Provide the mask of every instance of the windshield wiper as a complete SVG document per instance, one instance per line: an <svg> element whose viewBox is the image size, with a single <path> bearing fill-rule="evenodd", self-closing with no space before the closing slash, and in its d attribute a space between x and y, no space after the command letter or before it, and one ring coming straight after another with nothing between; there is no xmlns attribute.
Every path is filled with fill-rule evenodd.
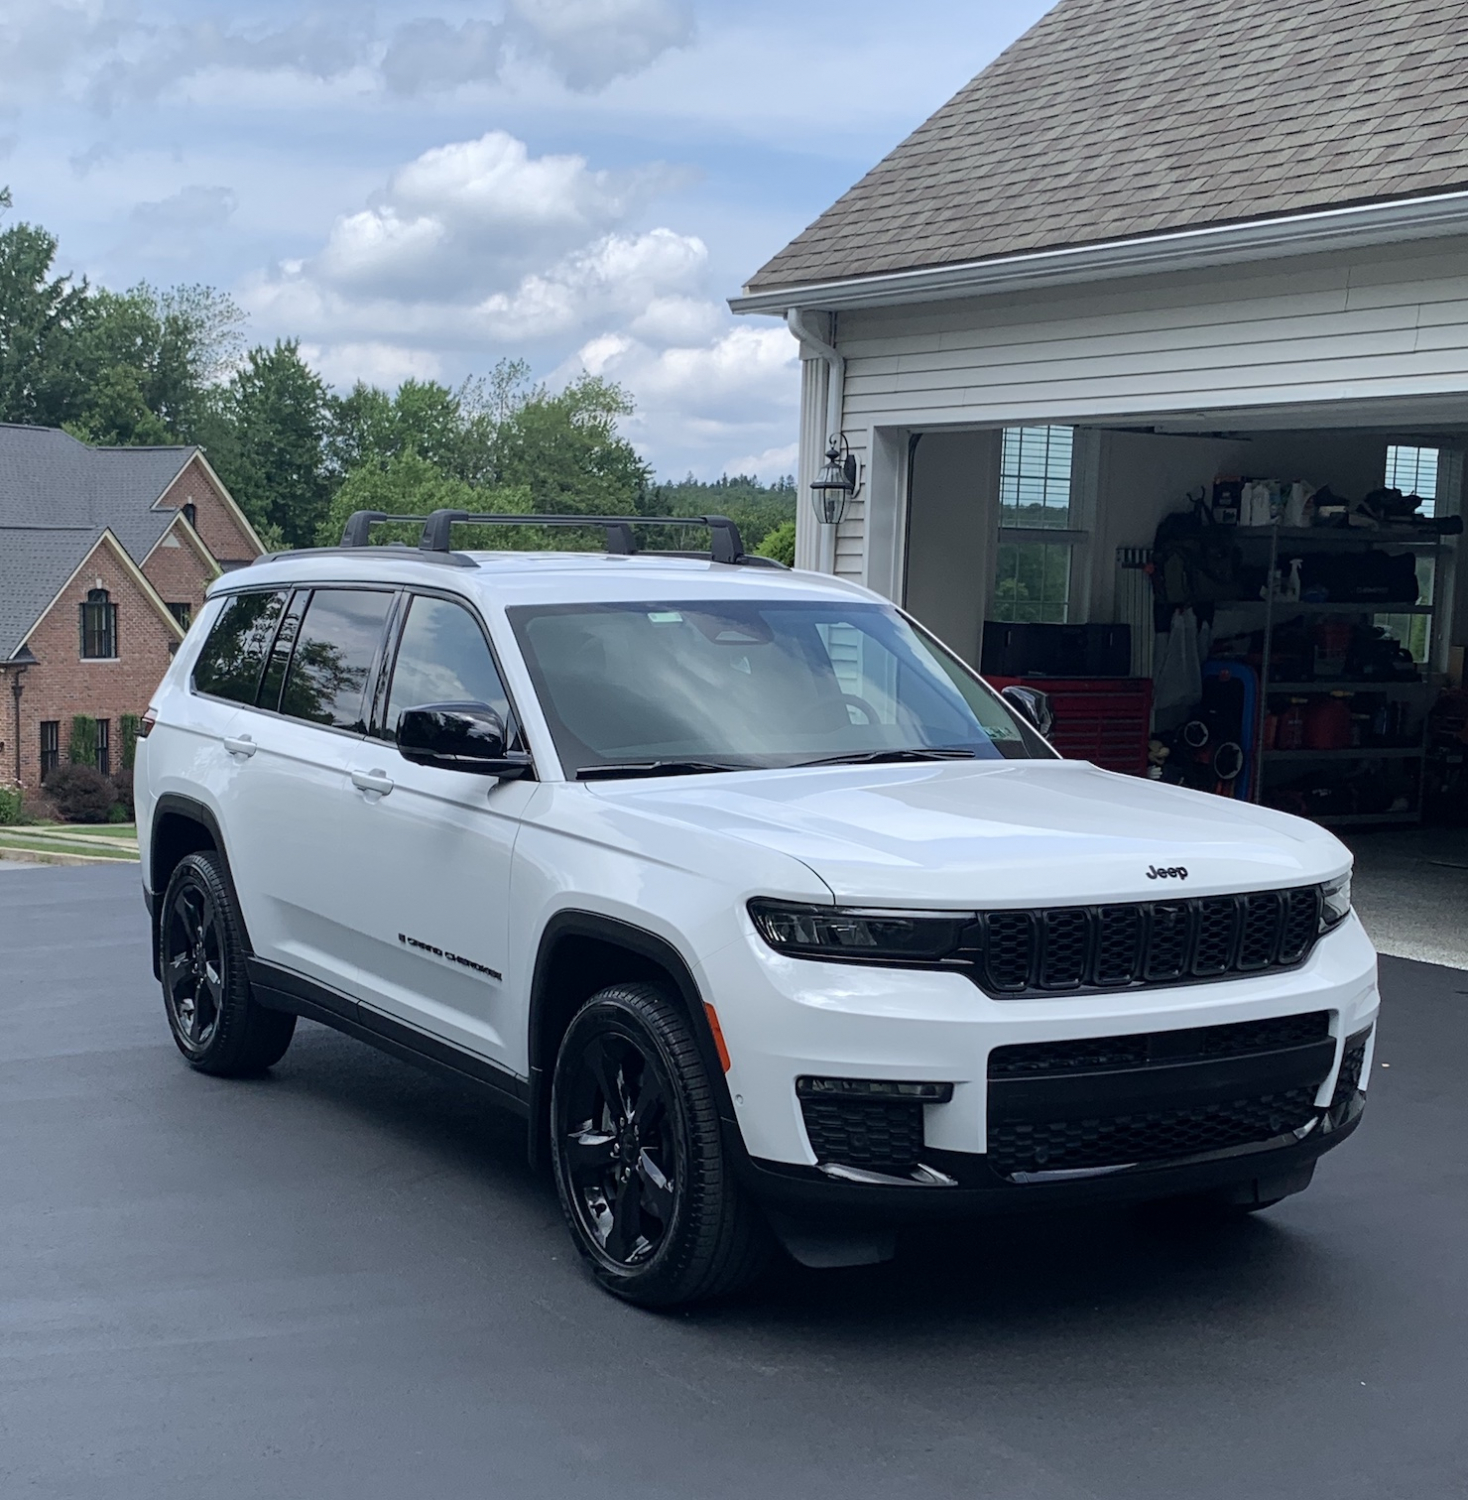
<svg viewBox="0 0 1468 1500"><path fill-rule="evenodd" d="M979 752L964 748L927 747L863 751L825 757L797 763L797 767L806 767L936 761L976 759Z"/></svg>
<svg viewBox="0 0 1468 1500"><path fill-rule="evenodd" d="M749 770L755 768L748 765L696 760L661 760L657 761L581 767L576 771L577 781L631 777L645 777L687 775Z"/></svg>

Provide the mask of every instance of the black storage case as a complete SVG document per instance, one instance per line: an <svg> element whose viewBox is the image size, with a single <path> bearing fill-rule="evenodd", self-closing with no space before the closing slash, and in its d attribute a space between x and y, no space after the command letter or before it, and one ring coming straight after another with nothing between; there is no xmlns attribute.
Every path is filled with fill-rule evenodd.
<svg viewBox="0 0 1468 1500"><path fill-rule="evenodd" d="M1128 624L1088 624L1084 625L1022 624L988 621L984 626L981 672L996 677L1043 677L1072 678L1129 677L1131 669L1131 630Z"/></svg>

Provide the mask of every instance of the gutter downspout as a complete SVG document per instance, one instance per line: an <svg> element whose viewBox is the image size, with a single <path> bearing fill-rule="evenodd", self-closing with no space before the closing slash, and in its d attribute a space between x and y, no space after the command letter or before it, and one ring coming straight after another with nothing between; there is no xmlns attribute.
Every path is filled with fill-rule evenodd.
<svg viewBox="0 0 1468 1500"><path fill-rule="evenodd" d="M827 409L825 431L827 437L839 434L842 429L846 361L837 348L815 333L806 322L807 312L802 309L789 309L786 314L787 326L802 348L802 354L809 350L828 364ZM821 525L819 570L834 575L836 552L836 527Z"/></svg>

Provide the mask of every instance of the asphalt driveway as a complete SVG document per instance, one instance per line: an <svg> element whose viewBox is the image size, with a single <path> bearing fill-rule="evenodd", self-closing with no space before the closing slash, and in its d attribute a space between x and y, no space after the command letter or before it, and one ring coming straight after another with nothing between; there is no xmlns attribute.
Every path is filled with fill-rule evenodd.
<svg viewBox="0 0 1468 1500"><path fill-rule="evenodd" d="M1256 1220L1214 1229L1141 1212L1005 1223L908 1245L896 1265L860 1272L783 1274L759 1293L722 1308L663 1318L616 1305L583 1278L549 1187L525 1169L518 1129L471 1094L306 1023L270 1079L230 1084L192 1075L173 1050L150 971L136 870L0 867L0 1495L155 1500L496 1496L556 1500L985 1496L985 1500L1264 1500L1268 1497L1448 1497L1468 1494L1468 973L1394 959L1383 961L1387 1004L1367 1120L1354 1140L1323 1163L1311 1192Z"/></svg>

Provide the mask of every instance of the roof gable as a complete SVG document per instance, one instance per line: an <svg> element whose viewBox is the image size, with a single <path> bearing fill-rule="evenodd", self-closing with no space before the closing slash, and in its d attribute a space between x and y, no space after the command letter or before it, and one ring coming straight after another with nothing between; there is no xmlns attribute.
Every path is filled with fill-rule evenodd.
<svg viewBox="0 0 1468 1500"><path fill-rule="evenodd" d="M896 149L749 282L751 292L961 262L1451 190L1468 185L1468 104L1458 80L1468 56L1468 0L1061 0L1060 4Z"/></svg>
<svg viewBox="0 0 1468 1500"><path fill-rule="evenodd" d="M57 429L0 424L0 526L41 527L109 527L136 561L146 555L165 530L171 516L151 509L198 449L190 446L146 448L94 448Z"/></svg>

